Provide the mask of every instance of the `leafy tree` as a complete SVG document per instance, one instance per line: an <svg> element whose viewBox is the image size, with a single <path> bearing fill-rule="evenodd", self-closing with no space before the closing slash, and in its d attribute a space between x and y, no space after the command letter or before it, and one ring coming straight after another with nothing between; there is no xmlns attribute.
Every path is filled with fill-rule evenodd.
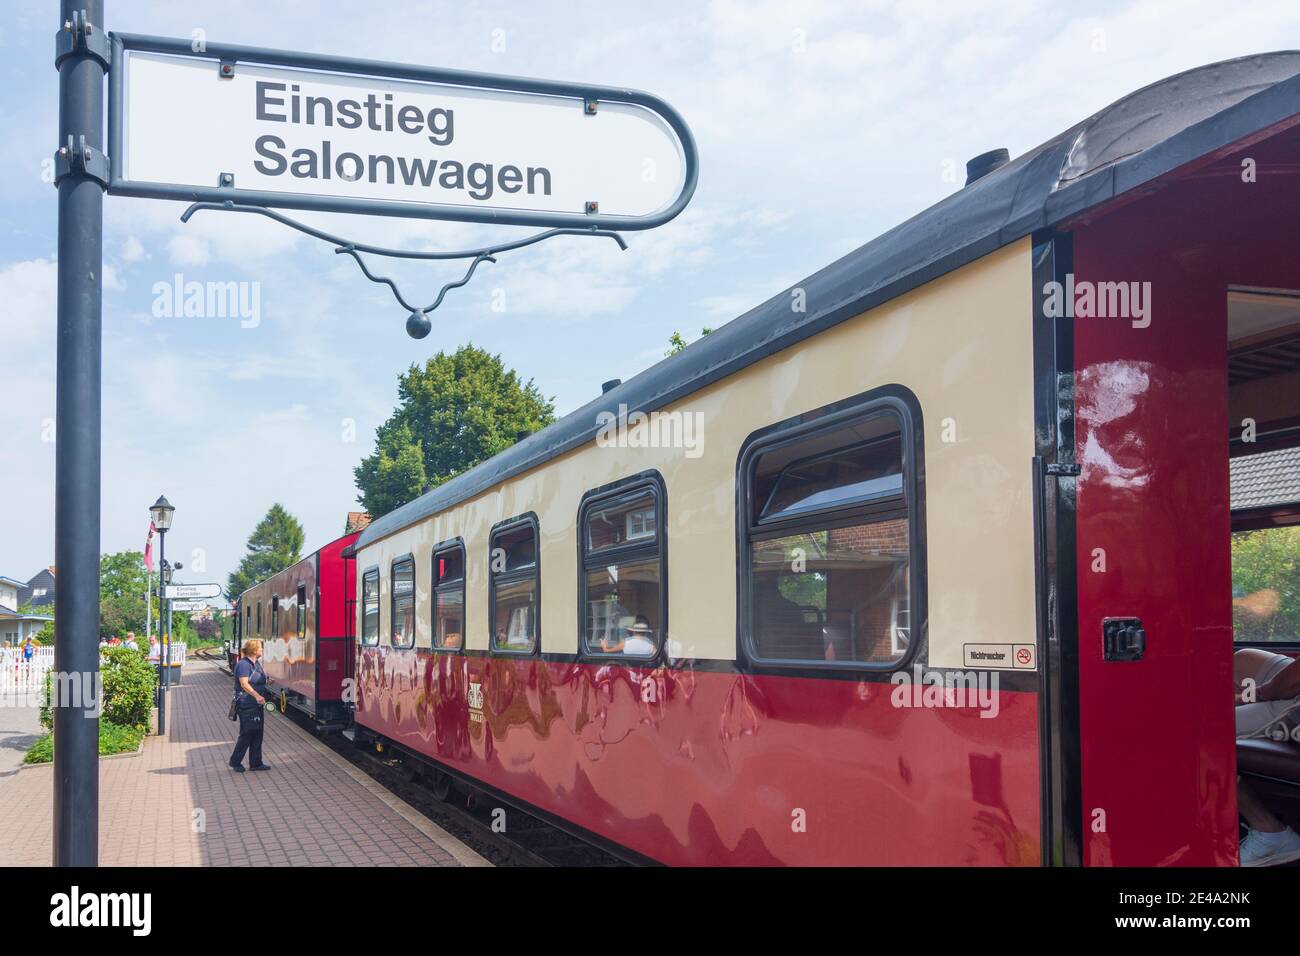
<svg viewBox="0 0 1300 956"><path fill-rule="evenodd" d="M665 353L666 356L671 356L677 354L685 349L689 344L681 334L680 332L675 331L670 335L669 342L669 348ZM701 338L712 333L714 329L705 327L701 331Z"/></svg>
<svg viewBox="0 0 1300 956"><path fill-rule="evenodd" d="M1300 638L1300 525L1237 533L1231 537L1234 629L1237 640L1257 641L1280 640L1293 641Z"/></svg>
<svg viewBox="0 0 1300 956"><path fill-rule="evenodd" d="M146 624L146 595L148 580L143 563L143 554L137 550L102 555L100 569L100 636L124 636L128 630L143 636ZM155 618L157 614L157 600L151 597Z"/></svg>
<svg viewBox="0 0 1300 956"><path fill-rule="evenodd" d="M49 646L54 644L54 620L44 622L39 630L32 634L32 639L38 645ZM19 614L44 616L54 618L56 613L55 604L51 603L35 607L29 602L18 607Z"/></svg>
<svg viewBox="0 0 1300 956"><path fill-rule="evenodd" d="M255 528L247 543L248 552L228 578L227 593L232 600L249 587L300 560L305 537L301 523L282 506L276 502ZM176 640L183 640L178 630Z"/></svg>
<svg viewBox="0 0 1300 956"><path fill-rule="evenodd" d="M421 367L413 364L398 380L399 404L391 417L376 431L376 450L354 469L361 504L376 518L514 444L520 431L536 431L554 421L554 400L545 398L531 379L523 383L515 371L506 369L500 358L470 344L449 355L440 351Z"/></svg>
<svg viewBox="0 0 1300 956"><path fill-rule="evenodd" d="M414 435L407 421L393 421L400 412L377 430L376 451L361 462L354 471L357 485L361 492L358 498L372 514L381 515L420 495L428 484L424 461L423 445Z"/></svg>

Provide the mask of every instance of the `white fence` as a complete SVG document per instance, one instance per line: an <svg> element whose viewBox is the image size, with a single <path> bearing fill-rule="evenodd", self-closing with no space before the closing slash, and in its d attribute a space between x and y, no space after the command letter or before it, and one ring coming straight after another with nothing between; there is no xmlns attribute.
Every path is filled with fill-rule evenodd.
<svg viewBox="0 0 1300 956"><path fill-rule="evenodd" d="M54 659L53 647L43 646L34 648L34 654L30 661L24 660L22 648L0 648L0 706L39 706L41 693L46 672L53 667Z"/></svg>
<svg viewBox="0 0 1300 956"><path fill-rule="evenodd" d="M54 648L50 646L37 646L30 661L24 659L22 648L0 647L0 706L40 706L45 673L54 666ZM186 661L187 646L182 642L172 642L170 646L170 662L173 667L182 666Z"/></svg>

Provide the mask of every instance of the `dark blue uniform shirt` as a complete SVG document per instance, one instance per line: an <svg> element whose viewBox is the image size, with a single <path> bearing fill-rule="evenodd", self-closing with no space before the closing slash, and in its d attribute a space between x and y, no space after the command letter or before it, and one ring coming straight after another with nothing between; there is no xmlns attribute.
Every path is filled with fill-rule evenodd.
<svg viewBox="0 0 1300 956"><path fill-rule="evenodd" d="M260 695L265 697L266 691L266 676L260 662L256 664L246 658L241 658L236 665L234 672L236 688L238 692L237 707L241 713L256 712L260 709L255 698L242 690L241 678L248 678L250 686Z"/></svg>

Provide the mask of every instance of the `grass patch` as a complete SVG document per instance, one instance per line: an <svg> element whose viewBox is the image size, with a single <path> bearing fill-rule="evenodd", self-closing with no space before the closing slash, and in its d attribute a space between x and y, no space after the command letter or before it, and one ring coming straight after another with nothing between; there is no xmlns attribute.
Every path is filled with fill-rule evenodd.
<svg viewBox="0 0 1300 956"><path fill-rule="evenodd" d="M99 755L104 756L133 752L138 749L144 737L144 730L136 727L124 726L101 720L99 727ZM53 761L53 734L46 734L40 738L28 749L23 763L30 764L49 763Z"/></svg>

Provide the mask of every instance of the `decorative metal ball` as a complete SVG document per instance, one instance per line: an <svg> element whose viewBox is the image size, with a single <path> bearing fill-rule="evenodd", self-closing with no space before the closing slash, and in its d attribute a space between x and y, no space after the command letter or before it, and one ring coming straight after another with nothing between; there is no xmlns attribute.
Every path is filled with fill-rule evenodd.
<svg viewBox="0 0 1300 956"><path fill-rule="evenodd" d="M431 320L425 312L421 311L412 311L408 317L406 324L406 329L409 335L415 339L421 339L427 336L431 330Z"/></svg>

